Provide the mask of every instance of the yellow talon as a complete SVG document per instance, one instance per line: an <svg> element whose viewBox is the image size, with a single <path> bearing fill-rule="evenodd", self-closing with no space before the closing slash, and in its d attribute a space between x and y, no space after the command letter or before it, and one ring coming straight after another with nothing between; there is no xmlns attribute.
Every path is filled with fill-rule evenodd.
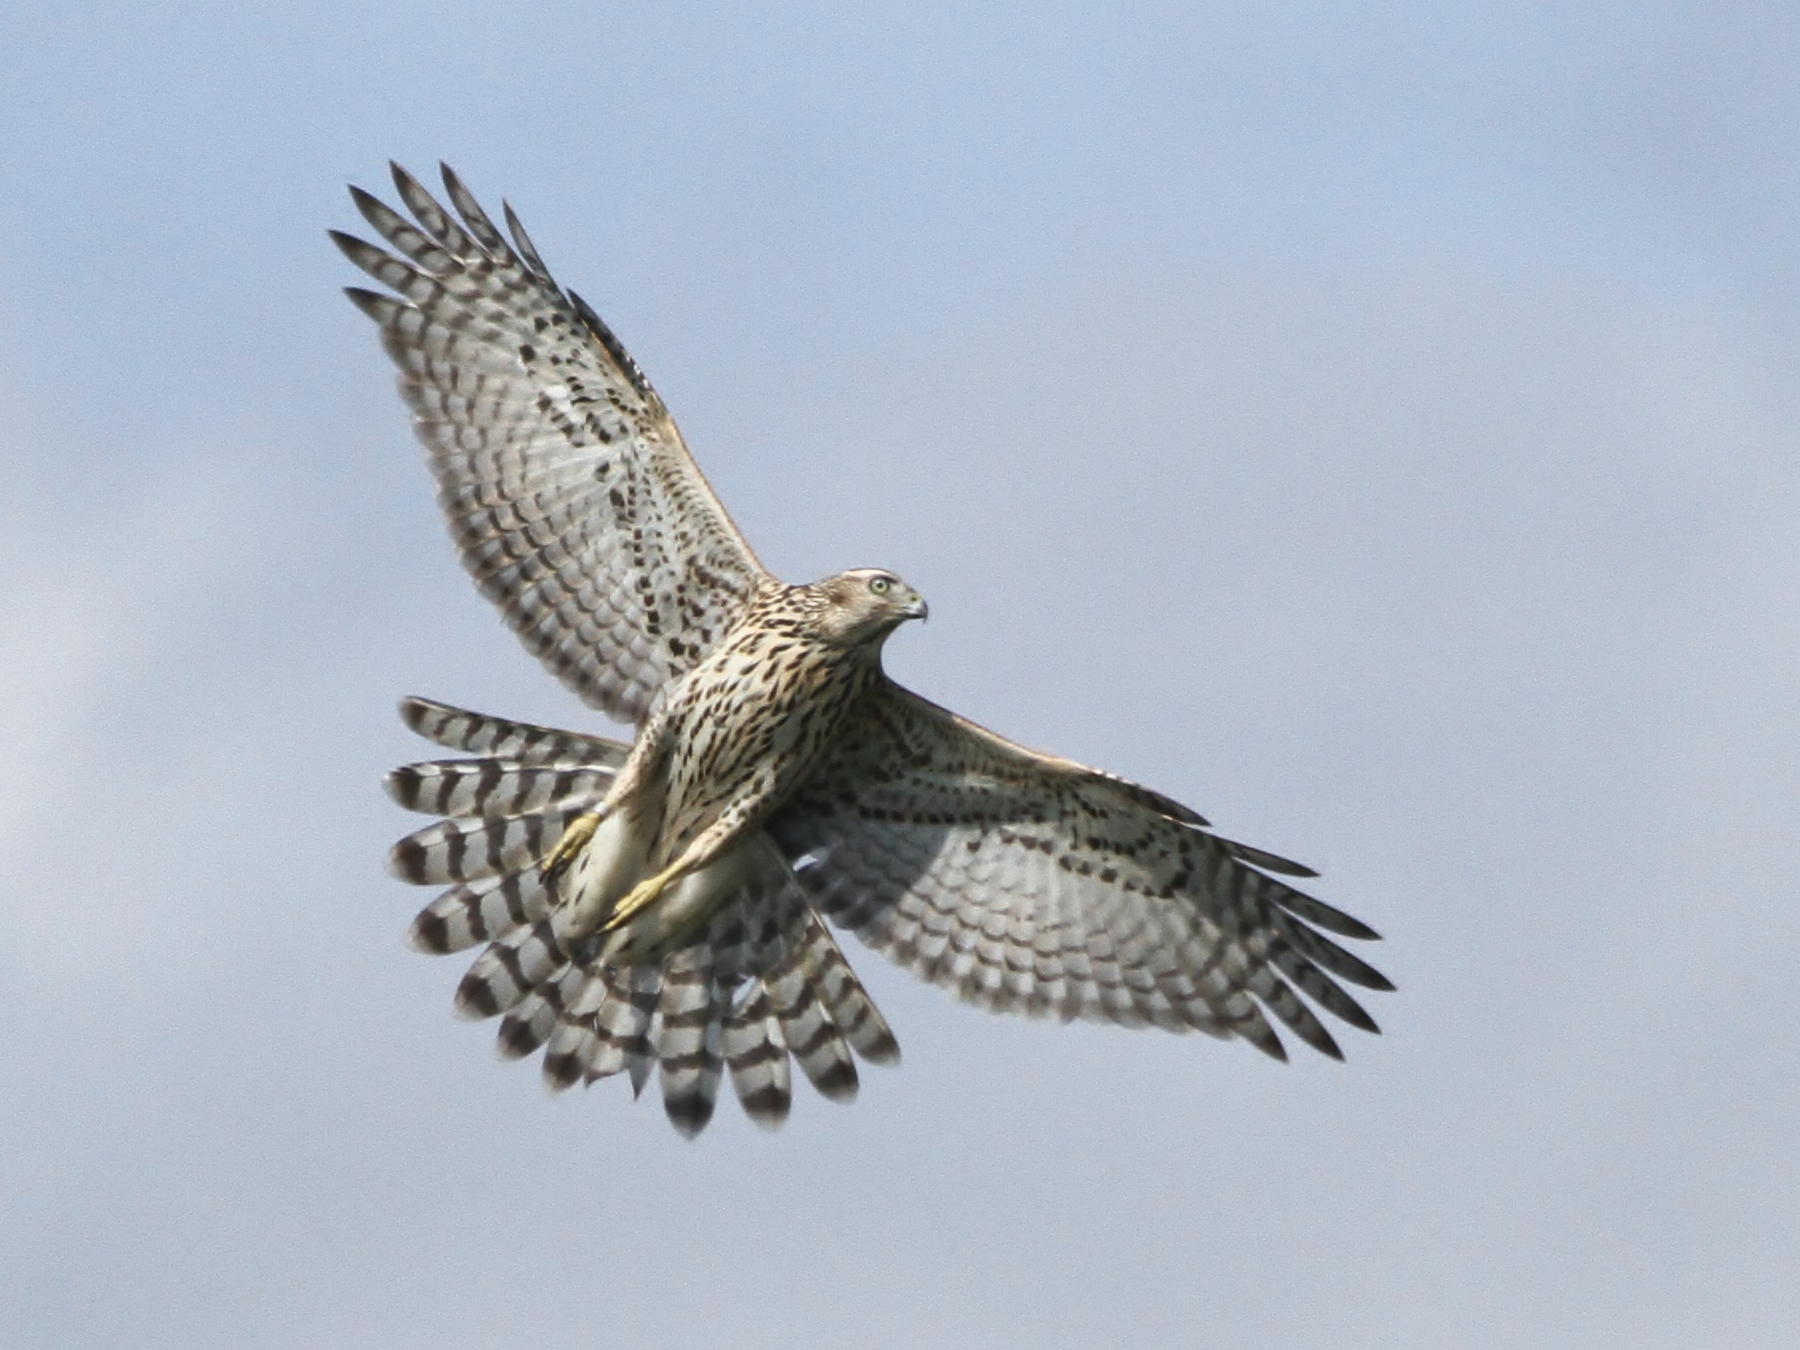
<svg viewBox="0 0 1800 1350"><path fill-rule="evenodd" d="M607 919L598 927L600 932L614 931L656 900L667 886L680 875L681 869L677 866L670 866L658 874L639 883L621 899Z"/></svg>
<svg viewBox="0 0 1800 1350"><path fill-rule="evenodd" d="M563 872L593 837L602 818L602 812L590 811L577 818L565 829L555 848L540 862L540 873L548 880Z"/></svg>

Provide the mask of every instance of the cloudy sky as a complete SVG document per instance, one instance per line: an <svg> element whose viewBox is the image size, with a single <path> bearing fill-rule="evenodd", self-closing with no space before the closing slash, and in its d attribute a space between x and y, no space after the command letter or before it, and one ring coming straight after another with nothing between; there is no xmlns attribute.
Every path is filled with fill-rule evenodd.
<svg viewBox="0 0 1800 1350"><path fill-rule="evenodd" d="M1778 1346L1800 1325L1800 1035L1785 1004L1800 970L1794 822L1800 787L1800 10L1761 3L909 5L872 18L844 5L12 5L0 18L0 884L0 1339L18 1347L905 1346ZM386 162L451 160L486 198L510 197L550 262L631 344L762 558L792 580L868 563L900 570L933 605L889 650L902 680L1010 735L1157 785L1241 837L1321 867L1320 893L1382 929L1381 1038L1346 1033L1349 1062L1274 1065L1241 1044L983 1017L849 947L907 1053L843 1109L800 1089L786 1130L762 1134L730 1102L693 1145L617 1081L555 1100L448 1009L459 968L402 947L419 895L383 875L384 847L412 823L376 790L383 770L421 752L391 712L405 691L574 726L598 726L517 647L457 569L373 334L336 290L356 278L323 231L356 223L343 184L384 188Z"/></svg>

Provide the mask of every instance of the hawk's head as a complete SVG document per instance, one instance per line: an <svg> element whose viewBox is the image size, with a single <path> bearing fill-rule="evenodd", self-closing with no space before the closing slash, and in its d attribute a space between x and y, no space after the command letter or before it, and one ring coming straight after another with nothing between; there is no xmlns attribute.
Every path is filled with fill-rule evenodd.
<svg viewBox="0 0 1800 1350"><path fill-rule="evenodd" d="M905 620L927 618L928 609L922 597L895 574L881 569L852 569L819 583L816 588L826 602L819 621L825 636L834 641L852 645L881 642Z"/></svg>

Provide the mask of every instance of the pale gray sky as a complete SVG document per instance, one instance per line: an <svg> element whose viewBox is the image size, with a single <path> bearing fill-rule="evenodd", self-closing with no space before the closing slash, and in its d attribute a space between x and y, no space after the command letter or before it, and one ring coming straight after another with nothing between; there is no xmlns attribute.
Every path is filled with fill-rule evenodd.
<svg viewBox="0 0 1800 1350"><path fill-rule="evenodd" d="M913 5L877 18L841 5L586 4L22 7L0 17L0 738L0 875L9 927L0 966L0 1341L22 1347L900 1346L1785 1347L1800 1321L1800 1035L1785 1003L1800 971L1794 823L1800 790L1800 12L1781 4ZM1346 1033L1349 1063L1271 1064L1241 1044L986 1018L849 947L907 1055L844 1110L801 1090L786 1130L765 1136L728 1103L696 1145L616 1082L556 1100L448 1009L459 967L401 946L420 895L384 877L383 850L410 822L376 790L383 770L423 751L391 714L403 691L580 727L596 724L517 647L455 566L386 367L323 230L355 224L344 181L383 189L389 155L424 171L449 157L486 199L511 198L553 268L612 321L671 404L702 464L767 563L796 580L863 563L895 567L930 598L934 619L890 648L901 679L1012 736L1156 784L1242 838L1321 866L1320 894L1383 929L1381 1039Z"/></svg>

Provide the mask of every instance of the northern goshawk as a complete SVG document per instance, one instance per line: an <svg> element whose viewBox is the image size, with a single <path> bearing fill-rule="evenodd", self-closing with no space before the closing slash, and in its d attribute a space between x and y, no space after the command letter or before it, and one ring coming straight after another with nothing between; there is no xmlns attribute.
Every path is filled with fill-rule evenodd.
<svg viewBox="0 0 1800 1350"><path fill-rule="evenodd" d="M1324 935L1373 940L1369 927L1278 879L1315 875L1308 868L1216 835L1193 810L1135 783L1020 747L909 692L883 675L880 649L900 623L925 616L925 602L893 572L860 568L805 586L787 586L762 568L701 475L664 405L614 334L578 296L555 283L509 206L506 238L447 167L442 175L454 216L398 165L393 180L411 221L354 187L355 206L393 252L334 231L349 260L393 292L347 291L381 330L464 565L531 652L588 704L637 727L633 744L497 719L412 697L401 714L417 733L466 757L398 768L386 785L401 806L446 817L395 845L390 865L405 881L448 886L414 921L413 944L439 954L486 943L456 994L469 1016L501 1016L500 1048L515 1057L544 1048L543 1073L556 1088L625 1071L639 1090L655 1067L670 1120L688 1136L707 1124L725 1071L754 1121L777 1125L790 1109L790 1055L826 1097L855 1094L854 1052L873 1063L896 1060L899 1047L820 917L821 913L911 971L986 1009L1240 1036L1276 1059L1286 1055L1268 1013L1327 1056L1342 1054L1305 998L1356 1028L1377 1027L1337 981L1386 991L1387 979Z"/></svg>

